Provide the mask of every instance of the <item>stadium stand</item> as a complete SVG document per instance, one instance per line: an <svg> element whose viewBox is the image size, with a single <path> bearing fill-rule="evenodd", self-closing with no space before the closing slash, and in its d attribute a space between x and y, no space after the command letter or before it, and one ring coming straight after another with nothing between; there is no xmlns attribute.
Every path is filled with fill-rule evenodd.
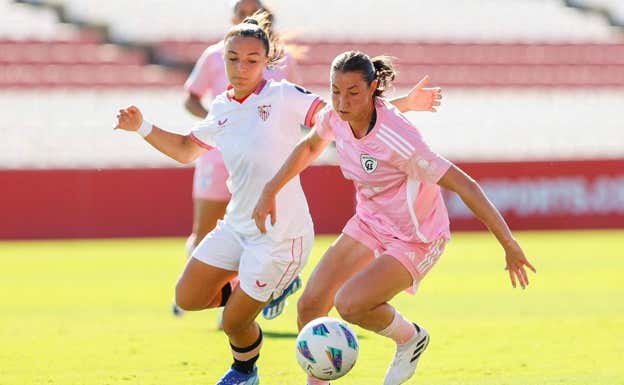
<svg viewBox="0 0 624 385"><path fill-rule="evenodd" d="M449 41L461 41L466 42L499 40L506 41L608 41L614 38L615 30L604 23L599 15L585 14L562 6L562 2L557 0L441 0L433 2L422 0L413 0L408 3L400 0L387 0L382 3L372 0L325 2L301 0L275 0L266 2L278 11L278 23L282 29L296 33L304 40L353 40L368 41L372 39L388 41L402 40ZM110 31L116 38L137 41L157 41L167 39L178 39L213 38L221 35L228 26L229 18L229 1L187 0L182 4L173 0L131 2L120 0L64 0L59 3L64 5L69 16L110 25ZM310 15L314 22L302 22L301 15ZM324 11L321 18L319 14L320 8ZM348 23L343 19L348 14Z"/></svg>
<svg viewBox="0 0 624 385"><path fill-rule="evenodd" d="M566 5L595 13L603 16L608 20L610 24L615 26L624 27L624 2L617 0L566 0Z"/></svg>
<svg viewBox="0 0 624 385"><path fill-rule="evenodd" d="M463 160L599 158L623 156L623 138L618 109L624 96L624 45L619 34L599 17L567 6L561 1L487 1L465 0L446 0L420 7L421 2L386 1L372 21L370 14L361 10L373 4L367 0L349 8L358 24L366 19L367 36L333 26L349 4L331 3L336 18L321 18L313 26L299 25L296 13L311 12L313 1L273 1L282 29L302 32L297 41L308 46L308 54L300 61L305 85L326 95L329 63L338 52L358 47L372 54L390 54L399 58L398 92L415 83L425 73L430 74L434 84L445 86L445 102L439 114L409 114L428 135L433 146L450 158ZM111 44L111 37L55 21L53 9L8 2L1 3L3 24L0 30L0 101L11 112L1 125L6 139L0 145L0 168L173 166L173 162L153 151L138 140L110 130L116 109L131 102L143 107L150 118L173 130L184 130L195 122L183 109L182 85L189 67L209 43L215 41L227 26L227 2L188 1L184 7L173 1L150 2L151 7L128 2L83 0L63 0L62 20L76 19L79 26L108 23L121 44ZM405 25L410 19L409 28L401 28L401 40L388 40L392 25ZM133 39L153 42L155 49L150 51L129 43ZM174 70L152 62L182 63L183 69ZM143 18L124 16L143 9ZM592 127L591 139L580 135ZM391 20L391 24L374 20Z"/></svg>
<svg viewBox="0 0 624 385"><path fill-rule="evenodd" d="M85 39L88 38L73 26L60 24L59 25L57 15L51 9L34 8L24 4L19 4L6 0L0 1L0 35L3 39L20 40L47 40L53 37L58 40L72 40L72 41Z"/></svg>
<svg viewBox="0 0 624 385"><path fill-rule="evenodd" d="M432 147L467 170L480 180L515 228L623 227L624 217L622 161L624 154L621 107L624 96L624 29L615 21L622 3L614 0L438 0L339 1L271 0L278 15L278 27L309 50L300 63L305 85L327 98L328 65L336 54L346 49L361 49L371 54L389 54L398 58L399 75L395 92L402 92L428 73L434 85L444 86L443 106L437 114L408 113ZM190 183L193 169L184 168L150 148L136 135L112 131L116 110L131 103L140 106L148 118L173 131L184 132L197 121L183 109L183 83L192 64L208 44L217 41L228 26L230 8L227 1L188 0L182 3L171 0L131 2L116 0L19 0L0 2L0 104L5 112L0 123L0 177L7 191L0 205L4 220L0 238L145 236L186 234L191 222ZM336 233L351 214L352 187L334 166L314 167L303 178L318 232ZM449 197L451 217L458 229L482 229L454 197ZM332 163L336 154L327 152L325 161ZM150 197L137 200L148 188ZM536 211L523 216L528 207ZM310 15L303 24L301 15Z"/></svg>

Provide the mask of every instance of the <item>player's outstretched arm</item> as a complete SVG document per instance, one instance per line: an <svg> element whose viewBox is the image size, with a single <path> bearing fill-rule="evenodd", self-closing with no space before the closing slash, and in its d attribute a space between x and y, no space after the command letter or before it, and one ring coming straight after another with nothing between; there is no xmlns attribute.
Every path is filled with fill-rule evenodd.
<svg viewBox="0 0 624 385"><path fill-rule="evenodd" d="M441 103L442 96L440 87L427 87L429 80L429 76L425 75L410 91L407 95L393 99L390 102L402 112L413 111L424 111L437 112L437 108Z"/></svg>
<svg viewBox="0 0 624 385"><path fill-rule="evenodd" d="M304 137L291 153L283 165L274 177L266 184L256 205L252 213L252 218L261 232L266 233L265 221L269 214L271 218L271 224L274 225L277 220L275 198L277 194L288 182L311 164L323 151L328 146L331 141L322 138L317 134L314 128Z"/></svg>
<svg viewBox="0 0 624 385"><path fill-rule="evenodd" d="M527 259L522 249L519 244L514 238L507 224L500 213L487 197L477 182L453 164L438 182L439 185L458 194L464 202L471 210L488 228L495 236L505 251L506 265L512 285L515 289L517 281L524 289L529 283L525 267L531 270L535 273L535 269Z"/></svg>
<svg viewBox="0 0 624 385"><path fill-rule="evenodd" d="M127 131L138 132L154 147L164 154L181 163L189 163L194 160L206 150L197 144L187 135L180 135L163 130L154 125L144 120L141 112L136 106L132 106L119 110L117 117L117 124L114 128Z"/></svg>

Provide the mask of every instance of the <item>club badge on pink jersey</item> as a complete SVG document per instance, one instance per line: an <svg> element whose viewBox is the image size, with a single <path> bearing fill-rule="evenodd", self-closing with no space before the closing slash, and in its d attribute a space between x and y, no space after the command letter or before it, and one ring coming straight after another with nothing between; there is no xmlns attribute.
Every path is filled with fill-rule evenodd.
<svg viewBox="0 0 624 385"><path fill-rule="evenodd" d="M259 115L262 120L266 122L268 119L269 118L271 109L271 105L261 105L257 107Z"/></svg>
<svg viewBox="0 0 624 385"><path fill-rule="evenodd" d="M367 154L361 154L360 158L360 162L364 170L365 171L369 174L373 173L377 167L377 160L371 156Z"/></svg>

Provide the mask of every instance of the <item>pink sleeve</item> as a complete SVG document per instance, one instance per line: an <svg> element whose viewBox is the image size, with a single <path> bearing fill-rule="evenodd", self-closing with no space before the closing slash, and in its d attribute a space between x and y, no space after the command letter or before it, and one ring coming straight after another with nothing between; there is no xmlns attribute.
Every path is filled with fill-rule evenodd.
<svg viewBox="0 0 624 385"><path fill-rule="evenodd" d="M404 141L399 140L392 158L399 169L405 171L408 176L435 185L451 166L451 162L440 155L431 150L418 131L415 127L411 126L400 131L400 136Z"/></svg>
<svg viewBox="0 0 624 385"><path fill-rule="evenodd" d="M326 140L332 140L336 137L331 126L330 119L331 111L331 107L328 105L322 110L317 114L317 120L314 129L317 135Z"/></svg>
<svg viewBox="0 0 624 385"><path fill-rule="evenodd" d="M204 52L198 60L184 85L184 87L188 92L202 97L209 93L216 96L219 92L215 93L213 82L217 75L215 72L216 67L215 64L215 60L223 60L218 54L218 52L213 51L210 47L204 51Z"/></svg>
<svg viewBox="0 0 624 385"><path fill-rule="evenodd" d="M437 183L448 170L452 164L447 159L431 151L415 154L407 163L407 174L413 177L427 182L433 184Z"/></svg>

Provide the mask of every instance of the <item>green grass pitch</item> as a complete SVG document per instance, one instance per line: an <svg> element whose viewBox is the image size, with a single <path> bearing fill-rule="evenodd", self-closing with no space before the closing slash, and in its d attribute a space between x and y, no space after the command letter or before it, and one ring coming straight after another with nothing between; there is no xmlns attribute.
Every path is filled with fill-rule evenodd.
<svg viewBox="0 0 624 385"><path fill-rule="evenodd" d="M491 235L483 233L456 233L442 258L413 298L403 293L393 301L405 316L424 325L431 333L431 344L409 384L430 385L623 385L624 380L624 231L592 231L584 232L528 232L516 234L538 271L527 290L510 288L501 250ZM112 384L171 385L213 385L227 368L231 360L225 336L215 330L216 311L195 312L177 320L168 312L175 282L183 266L183 239L22 242L0 242L0 385L101 385ZM266 336L259 364L262 385L305 384L305 376L297 364L294 352L296 299L292 297L284 315L273 321L260 320ZM394 349L390 341L356 327L361 344L359 361L351 373L335 383L342 385L379 385ZM334 238L319 236L304 278Z"/></svg>

